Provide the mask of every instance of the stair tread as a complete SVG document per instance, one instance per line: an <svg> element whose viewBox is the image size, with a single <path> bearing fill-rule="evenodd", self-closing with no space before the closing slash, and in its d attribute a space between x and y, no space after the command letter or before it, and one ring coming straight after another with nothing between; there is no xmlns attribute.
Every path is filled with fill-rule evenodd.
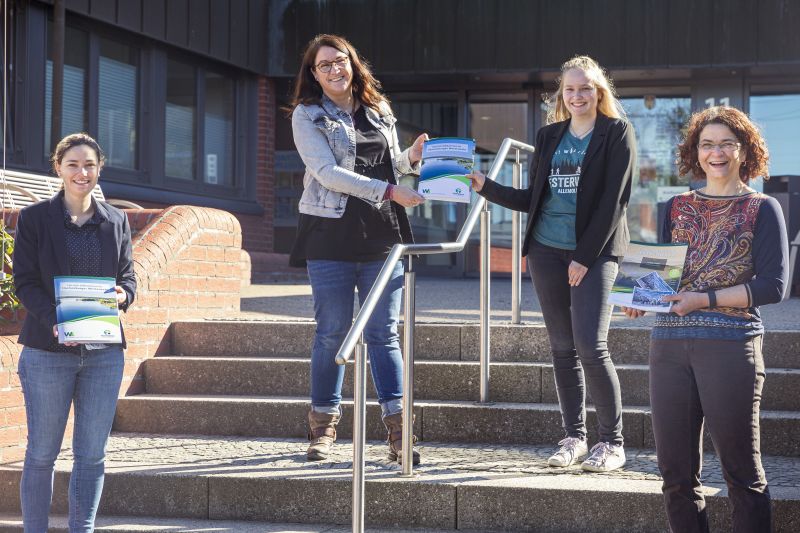
<svg viewBox="0 0 800 533"><path fill-rule="evenodd" d="M173 362L182 361L205 362L213 361L222 364L250 363L254 362L297 363L310 364L310 357L278 356L230 356L208 355L164 355L152 358L146 362ZM455 366L459 365L476 367L480 365L479 361L469 360L448 360L416 359L414 365L431 366ZM537 361L500 361L491 363L491 367L535 367L552 368L552 363ZM646 364L624 363L615 363L614 367L620 370L637 370L646 371L650 366ZM791 374L800 376L800 369L796 368L774 367L765 367L767 374L774 373ZM352 360L347 363L352 365Z"/></svg>
<svg viewBox="0 0 800 533"><path fill-rule="evenodd" d="M105 531L119 533L194 533L203 532L226 533L346 533L352 531L350 526L340 526L317 524L285 524L245 521L192 519L188 518L157 518L134 516L106 516L98 515L95 531L101 532ZM0 514L0 531L22 531L22 519L20 515ZM68 517L60 515L50 515L49 531L54 533L68 530ZM365 528L367 533L400 533L413 531L419 533L419 530L413 530L389 528ZM449 533L453 530L425 530L430 533Z"/></svg>
<svg viewBox="0 0 800 533"><path fill-rule="evenodd" d="M232 395L228 394L220 395L144 393L120 398L119 401L146 401L150 400L161 401L197 401L246 402L250 403L267 402L308 403L308 398L304 396L256 395ZM559 406L555 403L528 403L506 402L491 402L484 404L475 401L453 400L415 400L414 405L418 407L433 406L473 408L496 408L526 410L558 410ZM800 412L791 410L762 410L760 412L762 418L785 418L800 419ZM624 405L622 411L631 412L650 412L650 406L638 406ZM377 399L368 399L367 403L371 405L377 405ZM352 399L344 398L342 404L352 404ZM593 406L588 404L586 408L592 412Z"/></svg>

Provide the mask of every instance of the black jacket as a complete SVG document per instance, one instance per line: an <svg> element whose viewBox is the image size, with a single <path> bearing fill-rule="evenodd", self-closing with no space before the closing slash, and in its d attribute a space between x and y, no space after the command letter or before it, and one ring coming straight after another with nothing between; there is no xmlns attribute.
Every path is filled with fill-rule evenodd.
<svg viewBox="0 0 800 533"><path fill-rule="evenodd" d="M598 113L593 133L581 166L582 170L577 195L575 230L577 246L572 259L589 268L600 255L621 257L625 252L630 239L625 214L630 195L632 178L637 168L636 142L633 127L626 120L610 118ZM535 149L529 172L530 186L526 189L516 189L487 180L479 194L490 201L511 209L528 213L528 221L523 243L522 255L527 255L550 173L552 157L569 125L569 120L542 127L537 134Z"/></svg>
<svg viewBox="0 0 800 533"><path fill-rule="evenodd" d="M35 204L21 210L17 224L13 260L13 271L16 294L28 313L26 317L18 340L20 344L40 349L48 349L53 338L53 327L56 323L54 276L71 275L65 241L64 215L62 205L63 191L50 199ZM118 285L124 289L127 295L127 303L119 305L121 310L126 310L135 299L136 283L133 265L130 227L125 213L103 202L96 201L96 210L108 220L100 224L101 260L102 276L115 278ZM122 344L126 345L123 331Z"/></svg>

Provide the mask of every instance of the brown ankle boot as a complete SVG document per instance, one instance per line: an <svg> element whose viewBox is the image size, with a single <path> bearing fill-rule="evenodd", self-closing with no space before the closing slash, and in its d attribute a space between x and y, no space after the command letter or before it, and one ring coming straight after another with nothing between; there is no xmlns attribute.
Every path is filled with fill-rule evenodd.
<svg viewBox="0 0 800 533"><path fill-rule="evenodd" d="M312 461L323 460L327 458L336 439L336 427L340 418L340 414L329 414L316 412L312 410L308 412L309 428L308 438L311 442L307 450L307 460Z"/></svg>
<svg viewBox="0 0 800 533"><path fill-rule="evenodd" d="M395 414L386 416L382 419L388 431L388 435L387 439L389 446L389 450L388 457L390 461L396 461L402 465L402 441L403 419L402 413ZM416 465L420 463L420 453L412 448L413 462L412 464ZM416 444L417 437L412 434L412 442Z"/></svg>

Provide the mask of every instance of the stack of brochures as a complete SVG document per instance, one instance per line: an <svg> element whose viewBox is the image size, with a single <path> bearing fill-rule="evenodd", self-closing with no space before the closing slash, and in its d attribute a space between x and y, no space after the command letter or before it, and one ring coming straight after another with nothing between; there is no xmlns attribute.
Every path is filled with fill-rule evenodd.
<svg viewBox="0 0 800 533"><path fill-rule="evenodd" d="M472 172L474 161L475 143L474 139L456 138L437 138L425 142L423 148L422 159L418 192L428 199L469 203L471 194L471 182L466 176Z"/></svg>
<svg viewBox="0 0 800 533"><path fill-rule="evenodd" d="M631 242L625 255L619 265L619 271L609 297L609 303L620 306L655 312L670 312L672 302L665 302L661 299L667 295L675 294L678 290L683 270L687 248L686 244L662 244Z"/></svg>
<svg viewBox="0 0 800 533"><path fill-rule="evenodd" d="M56 304L57 326L59 343L72 342L86 344L121 343L121 333L119 313L115 289L115 278L67 276L54 277Z"/></svg>

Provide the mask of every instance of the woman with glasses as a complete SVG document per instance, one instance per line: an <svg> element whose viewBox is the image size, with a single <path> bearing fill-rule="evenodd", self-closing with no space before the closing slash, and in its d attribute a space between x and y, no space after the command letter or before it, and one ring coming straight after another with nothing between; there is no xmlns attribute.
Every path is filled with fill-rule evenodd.
<svg viewBox="0 0 800 533"><path fill-rule="evenodd" d="M341 390L345 367L335 364L335 356L352 324L354 295L356 287L361 305L376 279L392 245L413 242L410 224L405 209L422 204L424 198L412 189L397 184L397 176L418 172L425 134L418 136L412 146L403 152L399 145L395 118L367 64L348 41L336 35L318 35L307 44L295 83L290 109L295 145L305 165L304 190L299 203L300 217L297 236L290 258L292 266L307 266L313 297L317 327L311 353L311 408L308 414L310 446L307 451L308 461L327 459L336 438L336 426L340 419ZM388 435L390 460L401 462L402 408L402 359L397 328L402 292L403 264L398 261L392 268L391 279L364 330L372 374ZM419 454L414 450L413 463L419 463Z"/></svg>
<svg viewBox="0 0 800 533"><path fill-rule="evenodd" d="M550 341L555 379L565 436L548 462L551 466L566 467L587 457L580 466L586 471L605 472L622 467L626 461L623 445L621 393L617 374L607 348L607 339L611 313L608 297L617 273L619 257L624 254L629 241L626 213L636 161L635 135L606 75L595 61L585 56L577 56L562 64L559 88L551 99L547 125L538 131L535 151L529 173L531 186L522 190L500 185L475 172L471 177L475 190L490 201L508 208L529 213L522 254L527 256L528 268L539 300ZM596 409L599 426L599 442L588 450L585 416L584 373Z"/></svg>
<svg viewBox="0 0 800 533"><path fill-rule="evenodd" d="M125 340L123 335L121 344L80 344L72 342L58 343L54 281L55 276L82 276L115 278L113 297L120 310L127 310L134 300L136 285L132 257L131 234L127 216L118 209L92 198L91 193L98 181L104 158L98 143L85 133L67 135L58 143L52 157L53 170L63 181L63 189L52 198L22 209L17 224L13 263L15 290L27 313L19 338L23 348L17 365L25 403L28 437L20 488L20 495L25 533L43 533L47 531L53 488L54 463L60 451L70 409L74 405L73 466L69 482L69 532L92 532L103 485L105 450L112 425L123 373Z"/></svg>
<svg viewBox="0 0 800 533"><path fill-rule="evenodd" d="M762 348L764 329L758 306L782 301L788 277L788 239L780 206L775 199L755 191L747 183L759 176L767 177L768 152L763 138L744 112L728 107L714 107L692 115L677 161L681 174L707 181L704 187L672 198L667 205L661 241L689 245L679 292L663 299L672 302L671 312L658 315L650 338L650 391L653 428L668 520L673 532L707 532L709 528L700 476L702 465L702 431L705 422L721 463L732 506L733 532L770 532L772 528L770 497L760 457L759 408L765 375ZM644 312L623 307L629 317L641 317Z"/></svg>

